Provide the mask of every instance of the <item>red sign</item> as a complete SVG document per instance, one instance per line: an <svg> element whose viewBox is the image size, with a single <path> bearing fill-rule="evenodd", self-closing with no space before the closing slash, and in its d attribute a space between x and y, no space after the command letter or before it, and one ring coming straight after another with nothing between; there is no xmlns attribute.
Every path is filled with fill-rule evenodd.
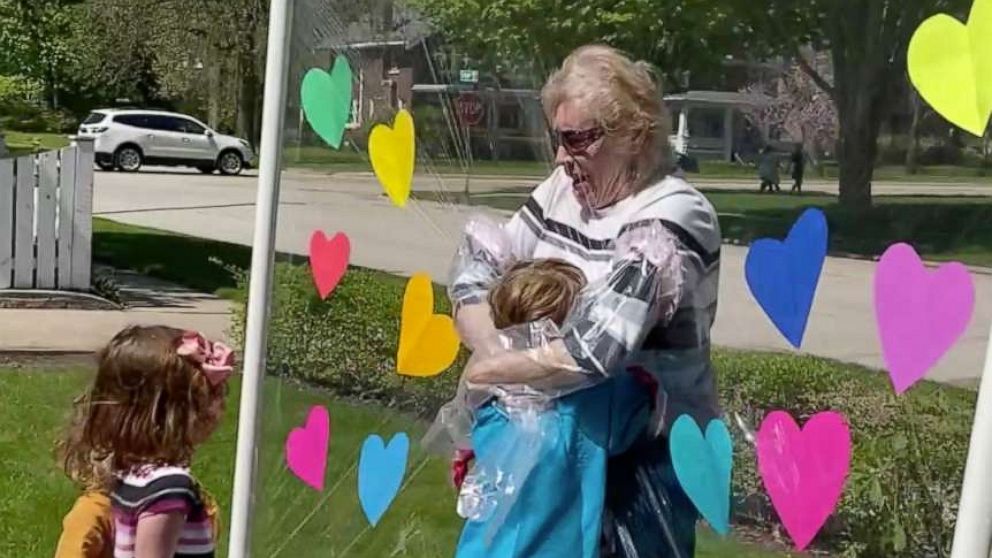
<svg viewBox="0 0 992 558"><path fill-rule="evenodd" d="M481 123L485 114L485 108L483 103L479 96L474 94L461 94L457 100L457 107L461 123L465 126L476 126Z"/></svg>

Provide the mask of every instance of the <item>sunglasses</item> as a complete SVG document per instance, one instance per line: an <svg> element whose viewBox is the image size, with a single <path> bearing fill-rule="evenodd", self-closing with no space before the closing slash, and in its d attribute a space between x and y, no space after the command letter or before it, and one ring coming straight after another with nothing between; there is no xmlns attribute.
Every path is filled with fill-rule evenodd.
<svg viewBox="0 0 992 558"><path fill-rule="evenodd" d="M563 147L570 155L586 155L591 147L605 135L605 132L601 126L582 130L553 130L553 134L555 143L555 149L559 146Z"/></svg>

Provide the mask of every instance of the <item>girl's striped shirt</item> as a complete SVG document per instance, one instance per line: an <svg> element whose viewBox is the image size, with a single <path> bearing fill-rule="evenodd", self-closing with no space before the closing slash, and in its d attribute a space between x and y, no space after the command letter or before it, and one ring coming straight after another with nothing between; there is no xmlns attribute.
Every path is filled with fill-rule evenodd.
<svg viewBox="0 0 992 558"><path fill-rule="evenodd" d="M136 473L122 476L111 496L113 508L115 535L114 558L136 558L135 551L136 534L139 523L146 517L157 514L182 513L186 518L175 554L175 558L214 558L215 546L212 525L198 485L186 467L146 467Z"/></svg>

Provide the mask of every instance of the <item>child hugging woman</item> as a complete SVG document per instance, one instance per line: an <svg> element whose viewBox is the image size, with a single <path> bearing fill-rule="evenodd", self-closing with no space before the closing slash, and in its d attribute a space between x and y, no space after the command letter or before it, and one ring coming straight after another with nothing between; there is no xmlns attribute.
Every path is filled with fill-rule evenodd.
<svg viewBox="0 0 992 558"><path fill-rule="evenodd" d="M628 449L641 434L662 424L665 397L656 379L635 367L606 380L571 364L559 346L563 337L577 331L588 315L597 316L608 330L621 327L623 321L640 313L672 313L672 303L655 295L659 285L678 290L683 276L670 255L675 251L659 226L645 225L618 242L611 257L613 273L589 283L580 268L560 258L538 258L513 262L492 282L486 297L495 330L489 340L478 345L465 369L457 397L442 408L424 443L442 453L457 449L455 483L461 485L457 512L467 520L458 543L457 558L594 558L601 557L608 458ZM479 261L503 250L506 240L498 225L484 218L470 219L453 275L477 272ZM476 463L470 474L467 461L474 455ZM663 300L655 307L642 301ZM591 342L591 336L580 336L582 342Z"/></svg>
<svg viewBox="0 0 992 558"><path fill-rule="evenodd" d="M189 470L196 449L210 437L223 414L228 378L233 370L234 354L227 346L207 340L200 334L162 326L133 326L120 331L100 353L97 376L88 391L76 401L76 414L60 450L67 474L88 489L66 518L58 556L71 556L74 548L98 549L107 530L100 526L107 495L112 509L113 558L213 557L217 530L216 508ZM77 556L97 556L101 554L81 553Z"/></svg>

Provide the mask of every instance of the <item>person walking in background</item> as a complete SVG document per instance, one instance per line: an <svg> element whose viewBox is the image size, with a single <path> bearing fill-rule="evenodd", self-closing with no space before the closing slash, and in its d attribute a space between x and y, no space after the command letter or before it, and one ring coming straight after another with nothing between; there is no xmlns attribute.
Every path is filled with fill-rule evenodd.
<svg viewBox="0 0 992 558"><path fill-rule="evenodd" d="M769 192L776 191L780 191L779 162L778 156L774 152L771 146L766 146L762 149L758 164L758 171L760 182L760 192L765 192L766 188Z"/></svg>
<svg viewBox="0 0 992 558"><path fill-rule="evenodd" d="M801 143L797 143L791 156L791 174L794 181L791 191L801 193L804 175L805 165L805 154Z"/></svg>

